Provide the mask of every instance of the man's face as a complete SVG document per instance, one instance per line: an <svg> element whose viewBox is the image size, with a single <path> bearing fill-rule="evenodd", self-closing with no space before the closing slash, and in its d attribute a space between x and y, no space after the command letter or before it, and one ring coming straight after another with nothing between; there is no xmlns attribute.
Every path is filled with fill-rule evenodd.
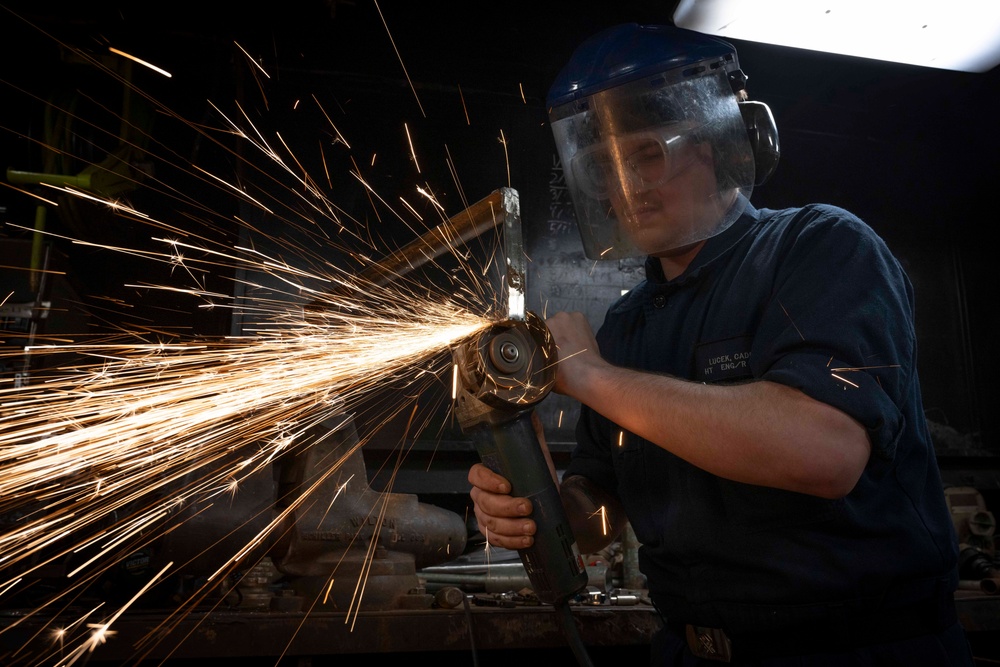
<svg viewBox="0 0 1000 667"><path fill-rule="evenodd" d="M720 206L711 148L707 143L695 143L688 135L680 133L688 128L674 127L623 135L591 150L586 163L585 181L592 192L609 200L620 225L639 249L649 255L663 255L705 237L704 230L714 229L726 209Z"/></svg>
<svg viewBox="0 0 1000 667"><path fill-rule="evenodd" d="M621 226L639 249L651 255L668 254L672 251L686 247L695 239L701 240L705 235L702 231L715 227L724 212L720 207L711 148L708 144L680 140L670 146L671 154L666 160L656 155L656 149L641 140L632 147L631 159L636 165L632 173L644 173L652 178L634 178L625 172L610 192L610 200Z"/></svg>

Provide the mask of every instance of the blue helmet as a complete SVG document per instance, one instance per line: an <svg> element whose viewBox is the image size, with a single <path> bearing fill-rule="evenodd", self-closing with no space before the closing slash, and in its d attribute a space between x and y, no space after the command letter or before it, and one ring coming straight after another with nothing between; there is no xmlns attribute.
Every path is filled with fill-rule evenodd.
<svg viewBox="0 0 1000 667"><path fill-rule="evenodd" d="M739 67L737 53L732 45L720 39L667 25L641 25L632 23L614 26L589 38L580 45L550 87L546 102L550 109L638 79L651 79L666 72L679 71L693 77L699 73L690 69L696 65L722 69L741 90L745 85L746 79Z"/></svg>

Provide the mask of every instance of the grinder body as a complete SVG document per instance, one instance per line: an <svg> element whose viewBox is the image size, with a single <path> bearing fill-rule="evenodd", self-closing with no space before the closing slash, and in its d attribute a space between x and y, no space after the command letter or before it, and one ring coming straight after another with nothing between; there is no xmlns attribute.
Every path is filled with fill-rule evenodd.
<svg viewBox="0 0 1000 667"><path fill-rule="evenodd" d="M554 344L544 322L529 311L524 320L509 320L494 325L478 337L453 350L459 378L456 400L456 414L462 429L472 438L483 464L510 481L513 496L528 498L532 503L532 517L537 526L533 546L517 551L536 594L542 602L560 605L582 591L589 579L532 421L533 407L552 390L556 357Z"/></svg>

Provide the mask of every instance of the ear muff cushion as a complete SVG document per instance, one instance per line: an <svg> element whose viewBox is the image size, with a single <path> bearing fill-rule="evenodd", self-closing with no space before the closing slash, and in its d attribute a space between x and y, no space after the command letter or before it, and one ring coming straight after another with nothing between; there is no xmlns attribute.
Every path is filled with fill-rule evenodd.
<svg viewBox="0 0 1000 667"><path fill-rule="evenodd" d="M754 101L739 102L740 111L743 118L754 157L755 167L755 185L763 185L773 173L777 166L780 155L780 150L776 125L772 113L766 104Z"/></svg>

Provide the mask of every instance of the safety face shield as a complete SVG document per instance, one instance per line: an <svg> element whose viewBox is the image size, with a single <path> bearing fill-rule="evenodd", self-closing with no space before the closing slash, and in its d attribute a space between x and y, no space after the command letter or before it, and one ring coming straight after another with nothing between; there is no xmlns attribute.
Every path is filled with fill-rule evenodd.
<svg viewBox="0 0 1000 667"><path fill-rule="evenodd" d="M552 127L567 186L573 201L586 254L591 260L667 254L713 236L730 226L741 213L754 184L754 159L743 120L724 70L687 77L684 72L660 74L604 90L551 110Z"/></svg>

